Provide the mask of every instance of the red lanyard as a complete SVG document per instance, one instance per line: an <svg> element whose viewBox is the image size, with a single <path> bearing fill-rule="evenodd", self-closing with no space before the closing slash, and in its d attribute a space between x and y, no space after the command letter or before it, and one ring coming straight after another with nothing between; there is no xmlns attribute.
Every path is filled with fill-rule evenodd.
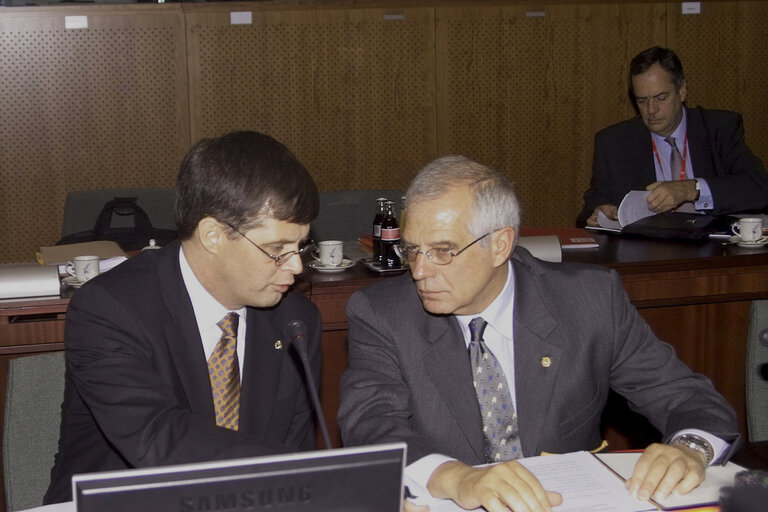
<svg viewBox="0 0 768 512"><path fill-rule="evenodd" d="M679 180L683 180L686 179L687 150L687 129L684 138L684 150L682 158L681 172L680 173ZM659 165L659 169L663 172L663 168L657 149L654 138L652 136L652 145L655 157ZM674 177L671 178L674 180Z"/></svg>

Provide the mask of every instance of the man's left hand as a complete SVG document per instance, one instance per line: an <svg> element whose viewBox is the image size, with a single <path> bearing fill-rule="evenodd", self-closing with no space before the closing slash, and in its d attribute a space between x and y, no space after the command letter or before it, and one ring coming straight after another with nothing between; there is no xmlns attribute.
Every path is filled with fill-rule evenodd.
<svg viewBox="0 0 768 512"><path fill-rule="evenodd" d="M632 477L625 483L632 495L646 501L652 498L657 499L664 499L674 491L680 494L687 494L699 485L704 479L706 470L705 459L703 455L687 447L678 445L652 444L645 451L636 464Z"/></svg>
<svg viewBox="0 0 768 512"><path fill-rule="evenodd" d="M669 181L655 182L650 184L646 188L650 193L647 198L648 208L657 213L661 213L672 210L676 208L685 202L692 202L696 200L698 193L695 187L695 180L681 180L677 181Z"/></svg>

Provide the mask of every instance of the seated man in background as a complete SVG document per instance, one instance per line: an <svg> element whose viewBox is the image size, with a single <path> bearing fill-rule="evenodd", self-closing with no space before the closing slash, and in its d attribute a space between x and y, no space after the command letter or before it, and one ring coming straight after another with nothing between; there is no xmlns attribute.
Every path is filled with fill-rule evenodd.
<svg viewBox="0 0 768 512"><path fill-rule="evenodd" d="M450 498L463 508L485 507L488 511L545 511L560 502L560 495L545 492L537 480L514 459L544 452L560 453L593 449L601 445L600 421L610 388L622 395L664 435L665 444L651 444L639 460L627 488L639 498L689 492L703 480L707 464L727 461L739 437L735 413L705 377L695 374L676 357L673 348L657 339L627 298L617 273L604 267L540 261L515 244L520 219L518 203L510 184L503 176L461 156L439 158L420 171L406 192L408 217L399 251L410 263L410 274L388 279L355 293L348 302L349 338L349 366L342 380L339 419L343 441L349 445L402 441L408 444L409 475L429 493L436 498ZM471 466L500 460L510 462L479 469Z"/></svg>
<svg viewBox="0 0 768 512"><path fill-rule="evenodd" d="M761 161L750 151L745 142L741 116L737 113L719 110L689 109L685 106L687 86L681 62L672 50L653 46L639 54L630 62L629 87L639 116L604 129L595 136L592 177L590 187L584 194L585 205L577 220L578 225L597 226L597 212L601 211L611 219L616 219L618 205L630 190L650 190L647 200L649 209L657 213L673 210L685 203L691 203L696 210L717 215L765 208L768 204L768 175Z"/></svg>
<svg viewBox="0 0 768 512"><path fill-rule="evenodd" d="M309 173L287 148L269 136L253 132L238 132L199 142L185 157L177 177L176 217L180 241L159 250L143 252L84 285L71 299L66 318L66 379L59 446L45 503L70 500L72 474L213 460L314 449L314 417L297 360L283 345L287 323L300 318L308 327L309 354L316 373L319 368L320 319L316 307L300 293L289 290L302 266L300 257L311 220L318 214L318 190Z"/></svg>

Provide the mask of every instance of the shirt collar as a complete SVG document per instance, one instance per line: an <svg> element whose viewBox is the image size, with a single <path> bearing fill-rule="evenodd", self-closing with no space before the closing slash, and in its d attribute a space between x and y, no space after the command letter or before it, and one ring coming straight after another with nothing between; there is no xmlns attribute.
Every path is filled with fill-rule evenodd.
<svg viewBox="0 0 768 512"><path fill-rule="evenodd" d="M180 246L179 253L179 260L182 277L186 288L191 300L198 328L201 332L215 325L230 311L222 305L205 289L196 276L185 256L182 248ZM245 319L246 308L245 307L233 311L239 314L241 319Z"/></svg>
<svg viewBox="0 0 768 512"><path fill-rule="evenodd" d="M682 110L683 114L682 119L674 131L671 136L675 138L676 144L679 150L682 151L682 145L684 142L687 129L687 110L684 106ZM650 132L656 144L657 148L663 148L671 150L670 146L665 141L666 138L653 132Z"/></svg>
<svg viewBox="0 0 768 512"><path fill-rule="evenodd" d="M474 318L480 316L496 331L506 338L512 339L513 333L513 310L515 290L515 281L514 272L512 264L508 261L507 263L508 273L505 285L502 290L487 308L478 314L468 315L456 315L456 318L463 328L462 332L467 333L469 322Z"/></svg>

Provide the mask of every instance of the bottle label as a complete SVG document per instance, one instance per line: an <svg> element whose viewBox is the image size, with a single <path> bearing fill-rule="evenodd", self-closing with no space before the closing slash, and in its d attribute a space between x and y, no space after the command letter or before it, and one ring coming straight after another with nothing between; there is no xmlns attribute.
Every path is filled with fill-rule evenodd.
<svg viewBox="0 0 768 512"><path fill-rule="evenodd" d="M381 236L382 229L380 224L373 226L373 237L378 238L382 237Z"/></svg>
<svg viewBox="0 0 768 512"><path fill-rule="evenodd" d="M381 228L381 241L398 241L400 238L399 232L399 228Z"/></svg>

